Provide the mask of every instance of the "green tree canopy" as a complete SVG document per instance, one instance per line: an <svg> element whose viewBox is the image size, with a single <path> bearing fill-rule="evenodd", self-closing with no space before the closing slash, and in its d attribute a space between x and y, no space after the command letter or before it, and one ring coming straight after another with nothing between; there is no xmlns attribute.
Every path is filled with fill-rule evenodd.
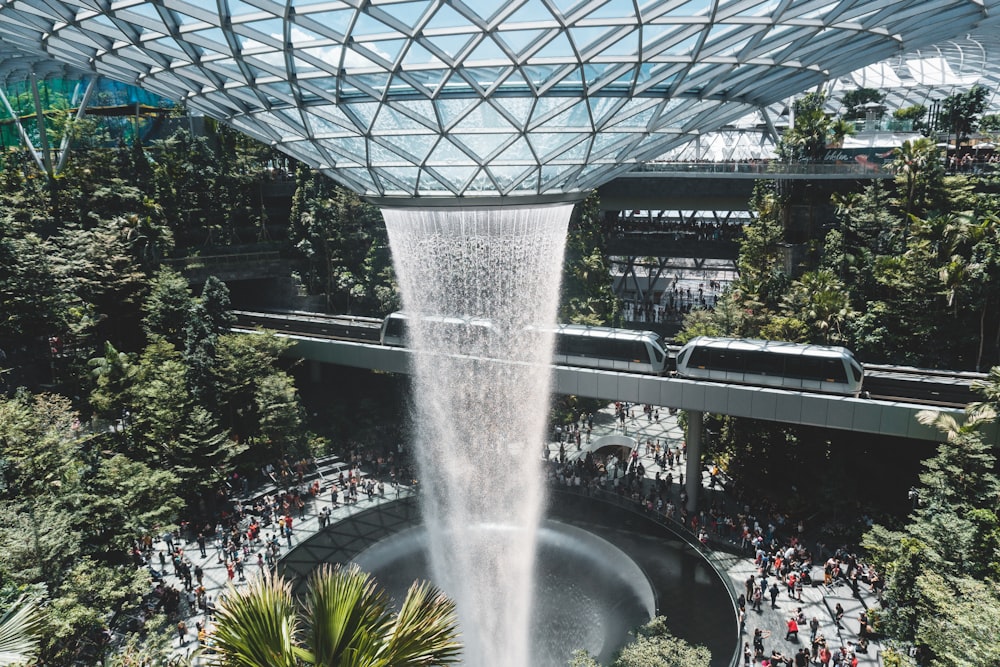
<svg viewBox="0 0 1000 667"><path fill-rule="evenodd" d="M863 544L876 568L883 573L887 586L876 618L877 626L897 642L920 647L923 665L987 665L995 661L995 638L1000 616L996 611L1000 602L1000 585L996 576L1000 573L1000 518L1000 485L993 446L984 441L979 427L994 420L996 414L990 407L973 406L962 423L949 415L931 412L921 413L920 420L940 428L947 441L939 446L937 455L925 461L918 491L919 504L902 530L894 531L877 525L865 535Z"/></svg>
<svg viewBox="0 0 1000 667"><path fill-rule="evenodd" d="M823 93L811 92L796 99L793 103L794 120L792 127L785 131L776 148L776 154L785 161L816 160L822 158L829 138L830 120L824 110L826 97Z"/></svg>
<svg viewBox="0 0 1000 667"><path fill-rule="evenodd" d="M575 207L569 224L563 268L559 318L563 322L601 326L612 324L617 314L618 301L613 292L609 278L610 268L605 239L602 234L602 222L598 196L595 191Z"/></svg>
<svg viewBox="0 0 1000 667"><path fill-rule="evenodd" d="M143 305L143 325L147 338L161 337L170 343L180 348L184 346L185 332L193 304L193 298L186 279L179 273L168 267L162 267L152 279L149 293Z"/></svg>
<svg viewBox="0 0 1000 667"><path fill-rule="evenodd" d="M844 108L843 117L847 119L861 119L865 118L868 105L882 105L887 95L876 89L862 87L845 91L841 99L842 108Z"/></svg>
<svg viewBox="0 0 1000 667"><path fill-rule="evenodd" d="M707 665L711 660L711 654L707 648L700 646L694 646L672 635L665 617L657 616L646 624L636 629L634 633L634 640L624 646L609 667L686 667L690 665ZM584 651L576 651L570 663L570 667L598 667L598 663Z"/></svg>
<svg viewBox="0 0 1000 667"><path fill-rule="evenodd" d="M965 91L954 93L943 100L941 107L941 117L949 132L955 135L956 146L966 142L976 126L980 116L986 107L990 91L984 86L978 84Z"/></svg>

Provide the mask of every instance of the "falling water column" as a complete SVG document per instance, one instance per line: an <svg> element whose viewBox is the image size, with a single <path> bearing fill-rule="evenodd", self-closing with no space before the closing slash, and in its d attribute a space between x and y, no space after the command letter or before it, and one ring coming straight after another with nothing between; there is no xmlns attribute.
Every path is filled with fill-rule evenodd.
<svg viewBox="0 0 1000 667"><path fill-rule="evenodd" d="M530 664L529 633L537 529L543 507L544 491L540 461L551 383L552 326L555 322L566 229L572 205L549 206L418 209L383 209L405 312L409 315L408 345L415 350L413 363L416 452L424 518L429 535L433 580L456 600L465 651L464 664L480 667L523 667Z"/></svg>

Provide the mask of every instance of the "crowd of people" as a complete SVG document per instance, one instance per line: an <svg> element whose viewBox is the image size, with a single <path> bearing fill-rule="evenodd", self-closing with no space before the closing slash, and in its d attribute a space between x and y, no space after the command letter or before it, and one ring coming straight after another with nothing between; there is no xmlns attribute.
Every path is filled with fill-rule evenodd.
<svg viewBox="0 0 1000 667"><path fill-rule="evenodd" d="M796 604L803 603L804 588L819 587L828 592L845 587L853 598L861 599L862 589L879 599L885 583L877 571L847 547L832 549L822 542L808 543L805 521L790 519L783 510L772 503L757 503L763 506L756 510L749 499L721 493L713 494L698 512L687 512L687 493L684 483L687 458L684 442L641 438L633 450L610 448L584 452L575 457L560 457L547 463L551 483L589 494L612 494L694 537L705 548L721 547L742 552L752 563L754 574L748 577L736 600L741 634L747 631L748 619L762 613L765 605L779 610L779 597ZM756 627L743 646L744 665L758 667L804 667L811 664L826 667L857 667L859 655L867 654L874 633L866 610L859 613L857 631L851 633L844 622L845 610L839 602L832 605L831 613L837 627L837 637L822 634L819 617L808 618L799 605L786 620L784 641L777 646L769 631ZM617 402L613 418L622 432L637 431L642 422L655 423L660 420L659 408ZM723 488L723 473L716 464L706 466L707 488ZM582 415L576 424L563 426L563 433L573 433L577 428L588 429L593 422L593 415ZM655 471L649 476L642 461L652 458ZM805 643L790 653L783 651L785 643ZM808 627L808 642L798 637Z"/></svg>
<svg viewBox="0 0 1000 667"><path fill-rule="evenodd" d="M754 568L736 602L741 633L750 631L751 619L767 605L776 610L779 598L802 604L804 588L846 586L857 598L863 586L877 596L882 593L883 580L869 565L845 548L830 550L823 544L807 545L804 521L792 521L774 505L752 510L751 503L724 493L710 494L697 512L687 511L687 449L682 440L641 437L634 448L589 449L596 415L584 411L574 421L555 430L559 454L553 458L546 446L546 473L551 483L592 495L610 494L687 533L707 550L717 546L741 550ZM308 460L264 466L261 477L274 482L255 493L243 493L246 483L234 475L220 490L215 516L185 523L176 531L144 536L132 546L136 566L149 568L156 583L140 611L130 619L130 630L138 629L157 611L177 619L177 646L185 646L192 638L198 646L210 641L217 603L205 588L205 567L224 567L227 579L235 583L275 566L283 550L294 547L294 530L307 515L317 515L321 529L330 523L332 508L385 496L386 482L411 481L410 469L399 466L400 458L361 450L347 457L346 466L327 476L317 475L317 462ZM756 627L743 644L744 665L758 667L856 667L858 655L866 654L872 630L866 613L859 615L855 641L823 636L817 617L808 618L799 606L787 619L785 642L779 642L766 630ZM614 405L614 424L623 432L637 432L641 424L654 425L674 412L664 408L620 402ZM708 465L707 487L723 487L723 474L716 465ZM844 609L839 605L832 611L839 629L844 622ZM788 643L804 644L791 653L783 652ZM798 639L808 629L808 641Z"/></svg>
<svg viewBox="0 0 1000 667"><path fill-rule="evenodd" d="M608 239L619 238L632 234L654 235L676 241L684 240L697 241L735 241L742 238L744 220L709 220L692 216L685 218L675 216L666 211L632 211L624 213L607 224L605 231Z"/></svg>
<svg viewBox="0 0 1000 667"><path fill-rule="evenodd" d="M320 462L314 459L280 460L261 467L253 476L233 473L217 488L214 497L199 503L200 515L181 522L176 530L145 534L133 542L131 553L134 564L149 571L153 585L140 608L121 617L119 630L142 632L148 620L158 613L175 620L178 646L186 647L192 638L199 647L210 641L216 606L219 601L210 596L204 571L211 566L224 569L226 581L240 583L259 572L274 570L283 551L294 548L295 527L309 515L316 514L321 528L330 524L333 508L358 503L364 496L370 500L386 497L386 482L395 487L397 478L408 482L413 478L402 451L377 451L373 448L357 448L346 457L346 466L333 456L325 475ZM193 631L187 626L196 618Z"/></svg>
<svg viewBox="0 0 1000 667"><path fill-rule="evenodd" d="M745 630L748 604L751 611L760 613L767 599L772 609L778 608L777 599L783 595L801 603L804 586L821 585L827 588L844 584L849 586L855 599L859 597L859 587L862 581L875 596L881 595L881 579L873 569L844 547L828 555L823 563L823 582L812 581L812 573L819 568L813 563L813 555L802 540L793 535L781 540L772 539L768 545L761 534L756 534L752 539L756 572L748 577L737 601L740 617L741 631ZM839 647L820 632L821 625L818 617L807 618L801 607L796 607L795 613L786 620L787 631L784 640L798 642L800 628L809 627L809 640L792 656L786 656L776 647L769 655L765 649L765 631L755 627L752 639L744 643L743 656L745 666L759 664L763 667L805 667L811 664L827 667L857 667L859 654L867 653L873 631L866 611L862 611L858 618L857 641L840 641ZM838 632L845 629L843 604L836 602L832 611Z"/></svg>
<svg viewBox="0 0 1000 667"><path fill-rule="evenodd" d="M977 151L961 154L953 153L947 157L946 168L949 173L980 173L986 171L994 171L1000 164L1000 155L992 150L988 150L981 153Z"/></svg>
<svg viewBox="0 0 1000 667"><path fill-rule="evenodd" d="M675 277L670 286L661 292L654 292L652 301L642 301L635 299L625 299L622 304L622 318L628 322L656 324L677 321L684 315L696 309L713 309L717 304L719 295L724 288L723 281L709 280L699 282L693 290L691 286L678 286L679 277Z"/></svg>

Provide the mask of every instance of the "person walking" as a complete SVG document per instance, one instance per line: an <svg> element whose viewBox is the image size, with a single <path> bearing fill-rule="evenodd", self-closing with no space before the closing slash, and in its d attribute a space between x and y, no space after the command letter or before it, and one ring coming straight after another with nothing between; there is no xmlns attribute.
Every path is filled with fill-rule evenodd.
<svg viewBox="0 0 1000 667"><path fill-rule="evenodd" d="M765 650L763 640L763 634L760 628L756 628L754 632L753 640L754 656L754 660L759 660L763 657Z"/></svg>

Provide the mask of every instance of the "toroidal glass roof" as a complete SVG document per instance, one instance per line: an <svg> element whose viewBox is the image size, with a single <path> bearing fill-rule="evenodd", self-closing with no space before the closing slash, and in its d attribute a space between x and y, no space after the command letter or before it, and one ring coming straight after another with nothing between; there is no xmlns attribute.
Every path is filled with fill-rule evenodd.
<svg viewBox="0 0 1000 667"><path fill-rule="evenodd" d="M196 4L179 0L0 0L0 41L5 55L44 56L173 98L279 148L370 197L519 195L561 198L590 189L639 163L769 104L856 69L972 30L1000 0L317 0L216 0Z"/></svg>

